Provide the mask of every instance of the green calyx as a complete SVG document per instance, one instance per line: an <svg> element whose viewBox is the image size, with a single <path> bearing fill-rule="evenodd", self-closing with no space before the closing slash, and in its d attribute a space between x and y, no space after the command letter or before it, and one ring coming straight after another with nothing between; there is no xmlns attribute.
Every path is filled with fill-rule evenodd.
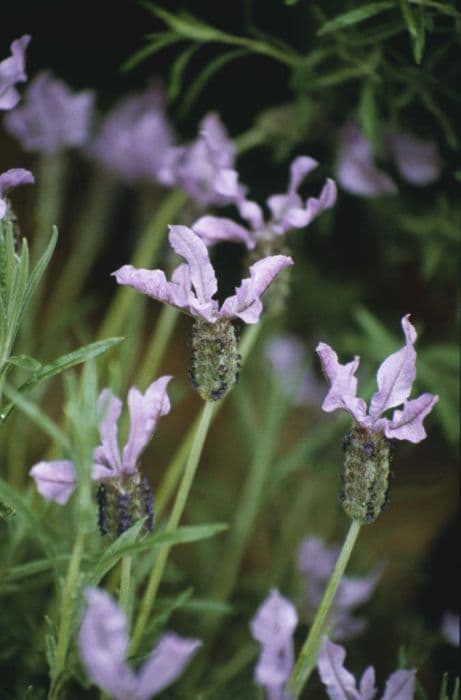
<svg viewBox="0 0 461 700"><path fill-rule="evenodd" d="M229 319L221 319L212 324L201 320L194 320L191 346L192 352L189 376L193 386L204 400L213 401L221 399L239 378L240 357L237 351L237 341L235 329Z"/></svg>

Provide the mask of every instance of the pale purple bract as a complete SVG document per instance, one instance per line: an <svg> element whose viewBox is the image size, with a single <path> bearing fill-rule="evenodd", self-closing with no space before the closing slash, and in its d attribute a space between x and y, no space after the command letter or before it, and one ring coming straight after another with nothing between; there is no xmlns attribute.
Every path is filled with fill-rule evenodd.
<svg viewBox="0 0 461 700"><path fill-rule="evenodd" d="M9 110L15 107L20 99L20 95L15 86L19 82L23 82L27 80L27 76L25 72L25 51L31 39L30 35L24 35L10 44L11 55L0 62L0 110Z"/></svg>
<svg viewBox="0 0 461 700"><path fill-rule="evenodd" d="M8 210L8 202L5 196L10 189L26 184L33 184L35 180L33 175L30 171L20 168L14 168L6 171L0 175L0 221L4 218Z"/></svg>

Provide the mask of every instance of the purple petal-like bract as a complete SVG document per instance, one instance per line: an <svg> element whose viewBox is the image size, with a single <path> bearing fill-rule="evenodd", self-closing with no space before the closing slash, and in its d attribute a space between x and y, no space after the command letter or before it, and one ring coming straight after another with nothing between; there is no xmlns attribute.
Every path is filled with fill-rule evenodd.
<svg viewBox="0 0 461 700"><path fill-rule="evenodd" d="M191 659L201 645L201 640L184 638L172 633L165 633L159 640L150 657L139 669L137 683L137 700L147 700L158 693L171 684L180 676Z"/></svg>
<svg viewBox="0 0 461 700"><path fill-rule="evenodd" d="M193 230L204 242L208 246L224 241L242 242L249 249L253 249L257 243L253 239L249 230L230 219L207 215L198 219L193 225Z"/></svg>
<svg viewBox="0 0 461 700"><path fill-rule="evenodd" d="M35 180L34 176L30 171L20 168L14 168L6 171L0 175L0 220L4 218L8 208L8 204L4 196L8 190L24 184L33 184Z"/></svg>
<svg viewBox="0 0 461 700"><path fill-rule="evenodd" d="M54 154L65 148L83 146L87 140L93 111L94 94L90 91L86 91L74 94L70 90L63 82L53 77L49 71L43 71L36 76L26 91L24 104L9 113L4 120L7 131L19 140L24 150L49 154Z"/></svg>
<svg viewBox="0 0 461 700"><path fill-rule="evenodd" d="M454 646L460 646L460 638L461 634L460 625L460 615L451 611L446 611L442 617L441 628L441 632L447 641Z"/></svg>
<svg viewBox="0 0 461 700"><path fill-rule="evenodd" d="M30 469L29 474L34 480L40 494L47 500L52 500L61 505L66 504L69 498L75 489L76 485L76 476L73 463L67 460L57 460L52 462L42 461L36 464Z"/></svg>
<svg viewBox="0 0 461 700"><path fill-rule="evenodd" d="M390 675L386 683L385 690L381 700L413 700L415 688L415 671L411 670L399 670Z"/></svg>
<svg viewBox="0 0 461 700"><path fill-rule="evenodd" d="M101 441L101 445L94 449L94 458L97 463L114 470L114 474L120 472L121 468L121 460L118 442L118 420L121 414L122 404L121 400L113 395L109 389L104 389L101 393L98 399L98 407L102 417L99 427Z"/></svg>
<svg viewBox="0 0 461 700"><path fill-rule="evenodd" d="M344 667L344 661L346 653L343 647L332 642L325 637L318 659L318 671L321 679L326 688L330 700L361 700L360 695L357 689L355 679L351 673Z"/></svg>
<svg viewBox="0 0 461 700"><path fill-rule="evenodd" d="M11 43L10 47L11 51L11 55L0 62L0 110L9 110L15 107L20 99L19 93L14 86L19 82L24 82L27 78L25 71L25 51L31 39L30 35L24 35Z"/></svg>
<svg viewBox="0 0 461 700"><path fill-rule="evenodd" d="M387 144L390 152L393 157L400 174L406 181L415 186L427 186L439 178L442 167L442 160L436 143L432 141L425 141L418 138L411 134L402 132L389 136Z"/></svg>

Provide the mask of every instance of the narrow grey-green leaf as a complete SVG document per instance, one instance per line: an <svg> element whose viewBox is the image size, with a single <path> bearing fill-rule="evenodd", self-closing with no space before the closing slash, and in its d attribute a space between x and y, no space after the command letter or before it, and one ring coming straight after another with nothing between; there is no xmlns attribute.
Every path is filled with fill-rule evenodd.
<svg viewBox="0 0 461 700"><path fill-rule="evenodd" d="M149 37L149 43L137 51L123 63L121 70L124 72L128 72L140 63L168 46L178 42L180 40L176 34L172 32L163 32Z"/></svg>
<svg viewBox="0 0 461 700"><path fill-rule="evenodd" d="M201 45L192 44L182 51L175 60L170 71L170 76L168 90L168 96L170 100L174 100L180 93L182 88L184 72L193 55L201 48Z"/></svg>
<svg viewBox="0 0 461 700"><path fill-rule="evenodd" d="M13 355L8 358L7 363L28 371L38 371L42 366L40 362L34 358L27 355L22 354L20 355Z"/></svg>
<svg viewBox="0 0 461 700"><path fill-rule="evenodd" d="M34 292L50 260L56 246L58 233L56 226L54 226L52 232L51 238L45 251L35 266L30 276L25 301L25 306Z"/></svg>
<svg viewBox="0 0 461 700"><path fill-rule="evenodd" d="M397 3L393 0L381 0L383 1L369 3L340 14L325 23L318 31L319 36L332 32L351 27L372 17L395 7Z"/></svg>

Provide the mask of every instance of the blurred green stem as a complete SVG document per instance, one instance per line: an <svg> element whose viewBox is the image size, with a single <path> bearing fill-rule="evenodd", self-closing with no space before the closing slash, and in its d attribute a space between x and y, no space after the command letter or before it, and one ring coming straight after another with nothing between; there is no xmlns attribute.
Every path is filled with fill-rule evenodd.
<svg viewBox="0 0 461 700"><path fill-rule="evenodd" d="M203 407L200 418L183 475L165 531L169 532L177 528L185 508L199 462L203 447L214 412L215 404L207 401ZM145 626L152 609L171 547L171 545L163 545L160 549L149 579L148 585L142 600L138 617L134 629L129 653L133 655L139 647Z"/></svg>
<svg viewBox="0 0 461 700"><path fill-rule="evenodd" d="M119 605L129 619L130 605L130 587L131 575L132 559L131 555L126 555L122 557L120 573Z"/></svg>
<svg viewBox="0 0 461 700"><path fill-rule="evenodd" d="M295 700L299 697L307 681L316 665L318 654L334 598L351 555L361 527L361 523L354 520L351 524L325 593L306 640L297 659L288 687L289 691Z"/></svg>
<svg viewBox="0 0 461 700"><path fill-rule="evenodd" d="M168 305L163 305L158 318L156 322L154 331L151 336L139 371L136 376L136 384L141 390L145 390L152 380L156 377L175 327L180 312L175 308Z"/></svg>

